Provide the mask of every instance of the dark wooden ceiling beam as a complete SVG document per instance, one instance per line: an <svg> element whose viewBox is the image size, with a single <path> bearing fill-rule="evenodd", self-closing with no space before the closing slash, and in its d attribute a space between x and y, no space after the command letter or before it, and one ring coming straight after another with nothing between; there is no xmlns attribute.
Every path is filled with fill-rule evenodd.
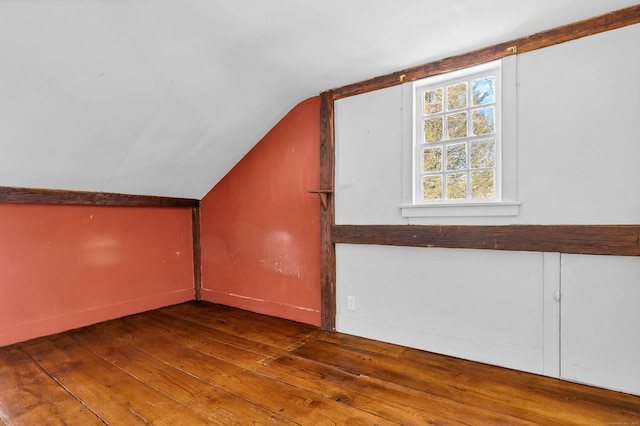
<svg viewBox="0 0 640 426"><path fill-rule="evenodd" d="M502 58L507 56L531 51L578 39L584 37L640 23L640 4L581 21L488 47L464 54L447 58L422 65L401 70L393 73L333 89L332 93L335 100L397 85L406 82L424 78L435 75Z"/></svg>
<svg viewBox="0 0 640 426"><path fill-rule="evenodd" d="M153 196L121 194L117 193L93 192L41 189L8 187L0 187L0 203L31 204L79 205L114 206L147 207L198 207L201 201L193 199Z"/></svg>

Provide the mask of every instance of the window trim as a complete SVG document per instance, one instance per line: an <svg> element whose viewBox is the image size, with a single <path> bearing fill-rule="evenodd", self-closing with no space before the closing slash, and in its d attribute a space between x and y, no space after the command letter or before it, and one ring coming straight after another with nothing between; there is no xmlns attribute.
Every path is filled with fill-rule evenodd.
<svg viewBox="0 0 640 426"><path fill-rule="evenodd" d="M517 199L516 188L517 111L516 96L516 55L485 63L403 84L402 89L402 136L403 152L402 200L400 206L402 217L445 217L468 216L518 216L520 203ZM416 133L414 125L414 118L416 113L415 86L424 86L427 79L429 84L477 73L495 67L497 61L502 61L501 78L502 82L501 97L501 143L497 159L500 170L497 174L500 180L495 186L502 189L502 196L494 200L468 200L454 201L448 200L429 203L416 203L414 199L415 171L416 163L414 158Z"/></svg>

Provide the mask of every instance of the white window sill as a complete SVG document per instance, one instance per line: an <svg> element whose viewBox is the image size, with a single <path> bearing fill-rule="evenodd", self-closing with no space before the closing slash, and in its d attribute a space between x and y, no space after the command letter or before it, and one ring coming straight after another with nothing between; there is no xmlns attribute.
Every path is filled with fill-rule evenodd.
<svg viewBox="0 0 640 426"><path fill-rule="evenodd" d="M491 202L487 203L446 203L411 205L401 205L402 217L463 217L496 216L517 216L519 213L520 202Z"/></svg>

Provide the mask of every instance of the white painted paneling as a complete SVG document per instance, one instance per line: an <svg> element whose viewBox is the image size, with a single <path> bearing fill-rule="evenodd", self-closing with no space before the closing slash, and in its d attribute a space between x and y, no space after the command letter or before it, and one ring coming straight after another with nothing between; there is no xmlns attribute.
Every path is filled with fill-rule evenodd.
<svg viewBox="0 0 640 426"><path fill-rule="evenodd" d="M396 172L402 166L402 92L401 85L356 96L335 102L336 154L336 216L335 220L337 224L354 224L407 223L399 215L398 207L401 203L402 175Z"/></svg>
<svg viewBox="0 0 640 426"><path fill-rule="evenodd" d="M637 223L640 216L640 144L638 140L638 118L640 114L640 86L635 83L640 72L640 55L630 52L637 52L640 38L640 25L635 25L520 55L518 66L518 154L519 196L522 202L520 223L629 224Z"/></svg>
<svg viewBox="0 0 640 426"><path fill-rule="evenodd" d="M640 394L640 258L634 257L592 256L582 255L562 255L562 264L561 377L571 380L595 385L625 392Z"/></svg>
<svg viewBox="0 0 640 426"><path fill-rule="evenodd" d="M337 327L339 331L488 363L543 374L543 362L544 329L543 306L544 278L542 253L530 253L350 245L338 244L337 249ZM347 296L354 296L357 310L347 310Z"/></svg>
<svg viewBox="0 0 640 426"><path fill-rule="evenodd" d="M560 253L543 253L544 281L543 303L544 333L543 368L543 374L552 377L559 377L560 371L560 312L561 292L560 261L561 257Z"/></svg>

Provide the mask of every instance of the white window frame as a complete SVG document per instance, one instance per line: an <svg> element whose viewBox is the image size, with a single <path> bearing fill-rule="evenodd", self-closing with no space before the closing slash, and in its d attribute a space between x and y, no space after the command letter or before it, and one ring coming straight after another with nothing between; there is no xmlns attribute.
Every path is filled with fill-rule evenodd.
<svg viewBox="0 0 640 426"><path fill-rule="evenodd" d="M516 199L516 55L455 71L434 76L404 84L402 89L403 127L403 188L401 210L403 217L444 217L467 216L518 216L520 203ZM422 88L435 84L450 84L449 80L462 80L478 73L483 73L496 68L501 68L499 80L501 84L496 101L496 198L489 200L441 200L424 203L418 202L416 198L419 191L417 187L418 150L420 134L417 129L422 126L422 105L424 101L417 99L416 93Z"/></svg>

